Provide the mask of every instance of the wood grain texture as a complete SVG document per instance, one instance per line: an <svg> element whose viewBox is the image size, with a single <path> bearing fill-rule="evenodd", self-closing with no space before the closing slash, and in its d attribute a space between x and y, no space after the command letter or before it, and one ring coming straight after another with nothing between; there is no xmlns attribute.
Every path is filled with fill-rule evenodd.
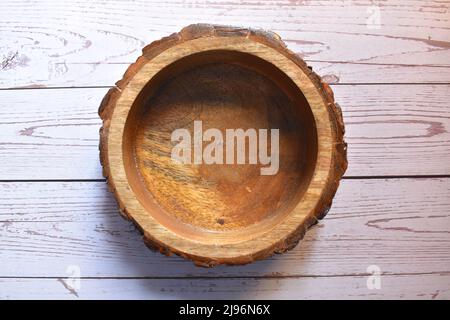
<svg viewBox="0 0 450 320"><path fill-rule="evenodd" d="M104 176L119 205L122 215L134 222L143 235L143 239L148 247L166 255L176 254L192 261L198 266L211 267L222 264L243 265L290 250L296 246L309 228L326 215L347 166L345 132L341 109L335 102L331 88L285 45L278 35L268 31L210 24L192 24L169 36L153 42L144 48L140 57L128 68L123 77L104 97L99 107L99 115L103 121L100 131L100 157ZM181 128L194 136L195 120L203 120L221 134L231 128L258 129L266 128L279 130L280 147L266 141L271 150L276 153L280 167L280 174L262 177L258 166L244 162L241 166L235 166L235 143L232 137L232 160L229 166L227 145L227 165L210 171L209 166L194 161L195 167L178 162L174 164L170 150L174 147L170 137L175 130ZM268 188L255 189L260 182ZM261 156L260 139L256 148ZM245 137L241 149L245 151ZM221 142L221 148L228 142Z"/></svg>
<svg viewBox="0 0 450 320"><path fill-rule="evenodd" d="M395 0L385 1L378 8L371 0L297 1L260 1L252 0L242 3L238 0L205 2L193 1L136 1L132 6L123 1L110 1L103 3L82 0L59 3L50 0L37 2L30 6L28 2L7 0L0 3L0 30L2 34L0 87L85 86L111 85L137 57L141 48L147 43L167 35L192 23L211 23L248 26L273 30L286 39L289 47L309 62L327 81L345 83L450 82L448 25L450 18L448 1ZM376 20L379 11L379 24L370 23Z"/></svg>
<svg viewBox="0 0 450 320"><path fill-rule="evenodd" d="M336 99L342 107L346 126L346 140L348 144L349 167L346 176L442 175L450 174L450 155L450 85L343 85L333 87ZM0 180L73 179L102 179L101 168L98 158L98 131L101 125L96 112L98 104L108 89L99 88L95 89L56 89L0 91L0 115L1 119L0 154Z"/></svg>
<svg viewBox="0 0 450 320"><path fill-rule="evenodd" d="M450 175L449 133L449 1L391 0L380 2L380 29L367 28L367 23L374 11L370 0L294 1L145 1L126 2L122 1L43 1L35 2L6 0L0 2L0 88L97 87L93 89L51 90L0 90L0 180L101 179L101 168L98 162L98 130L100 126L96 111L99 102L108 89L137 57L144 44L169 34L190 23L204 22L251 26L274 30L287 40L288 47L299 54L328 82L337 84L333 90L344 111L349 147L349 176ZM103 182L0 182L0 298L221 298L376 298L449 299L449 179L386 179L344 180L327 220L311 230L302 245L281 258L277 257L248 266L202 270L176 257L167 258L147 251L132 225L117 217L117 209ZM381 290L367 290L367 266L377 264L383 273ZM79 290L70 290L67 269L71 265L80 266L83 279ZM441 85L408 85L418 83L435 83ZM344 84L373 84L353 86Z"/></svg>
<svg viewBox="0 0 450 320"><path fill-rule="evenodd" d="M318 277L367 275L367 266L378 265L383 274L430 274L450 272L450 178L421 178L417 179L399 179L343 180L327 218L309 231L301 245L282 256L278 256L246 266L232 267L219 267L212 269L197 268L190 262L177 257L165 257L147 250L135 228L117 214L117 207L104 182L9 182L0 184L0 259L9 263L0 264L0 277L65 277L67 266L79 265L82 277L278 277L299 276Z"/></svg>
<svg viewBox="0 0 450 320"><path fill-rule="evenodd" d="M208 299L228 300L237 299L380 299L409 299L446 300L450 298L450 274L438 274L434 275L419 275L385 276L381 277L381 290L369 290L366 285L367 276L341 277L268 279L180 279L81 279L79 289L74 289L70 286L73 280L64 278L52 279L0 279L0 299L34 299L37 295L41 299L138 299L142 300L153 299Z"/></svg>

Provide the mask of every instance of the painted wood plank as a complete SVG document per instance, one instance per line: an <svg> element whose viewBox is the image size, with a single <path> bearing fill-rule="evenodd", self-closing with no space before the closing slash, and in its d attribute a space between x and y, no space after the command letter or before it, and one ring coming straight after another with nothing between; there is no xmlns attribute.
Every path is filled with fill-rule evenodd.
<svg viewBox="0 0 450 320"><path fill-rule="evenodd" d="M131 224L120 217L115 203L104 182L70 182L0 183L0 260L8 262L0 264L0 277L65 277L67 269L73 265L80 268L81 277L237 277L268 276L273 277L302 276L321 277L366 275L368 266L377 265L383 274L450 273L450 178L422 178L418 179L396 179L344 180L337 194L331 210L323 221L308 232L301 244L290 252L245 266L206 269L196 267L190 262L177 257L166 257L150 251L144 246L139 233Z"/></svg>
<svg viewBox="0 0 450 320"><path fill-rule="evenodd" d="M100 279L82 279L76 282L72 279L0 279L0 299L140 299L144 300L157 299L217 299L221 300L240 299L386 299L419 299L442 300L450 299L450 274L437 274L435 275L422 275L382 276L380 289L368 289L367 284L368 278L363 276L310 278L312 277L272 279Z"/></svg>
<svg viewBox="0 0 450 320"><path fill-rule="evenodd" d="M311 61L306 59L309 66L327 82L331 84L377 84L381 83L386 84L409 84L413 83L418 84L428 83L433 84L445 84L449 83L449 68L441 66L407 65L395 64L359 63L337 62L329 62Z"/></svg>
<svg viewBox="0 0 450 320"><path fill-rule="evenodd" d="M450 82L449 50L450 46L449 21L449 1L441 1L435 4L419 0L385 1L379 7L371 0L333 1L267 1L251 0L243 2L238 0L206 2L192 1L136 1L131 5L125 1L112 1L104 2L87 0L69 1L60 4L50 0L33 3L9 0L0 2L0 28L2 35L0 45L1 71L0 88L22 87L63 86L110 85L119 78L125 68L116 64L127 64L135 60L144 45L176 31L189 24L201 22L249 26L274 30L286 40L290 48L312 63L315 68L317 64L326 64L326 71L319 72L329 79L343 83L424 82Z"/></svg>
<svg viewBox="0 0 450 320"><path fill-rule="evenodd" d="M0 171L0 179L97 179L102 178L98 147L101 122L97 114L98 106L103 96L108 89L73 89L71 90L24 90L0 91L0 162L4 165Z"/></svg>
<svg viewBox="0 0 450 320"><path fill-rule="evenodd" d="M426 83L433 84L448 84L450 81L450 74L449 67L441 66L411 65L366 63L332 62L311 61L306 59L309 66L327 82L331 84L377 84L381 83L400 84L422 84ZM2 72L7 79L0 78L0 89L17 88L28 88L32 89L41 88L50 88L63 87L68 88L113 86L115 82L121 78L132 61L125 63L110 63L106 62L90 63L70 63L66 62L62 71L54 71L50 69L51 74L48 75L46 79L36 80L31 70L29 75L22 75L22 71L15 75L19 74L25 79L14 78L5 71ZM25 80L26 77L33 80ZM58 68L54 66L52 68Z"/></svg>
<svg viewBox="0 0 450 320"><path fill-rule="evenodd" d="M398 86L383 85L379 86L334 86L336 99L343 109L348 151L349 169L346 176L397 175L417 175L450 174L450 103L450 91L448 86L441 87L431 86Z"/></svg>
<svg viewBox="0 0 450 320"><path fill-rule="evenodd" d="M343 108L348 146L349 167L346 176L434 175L450 175L450 85L340 85L333 87L336 98ZM101 124L97 114L97 108L108 88L84 89L0 90L0 164L0 180L67 179L101 179L101 168L98 158L98 131Z"/></svg>

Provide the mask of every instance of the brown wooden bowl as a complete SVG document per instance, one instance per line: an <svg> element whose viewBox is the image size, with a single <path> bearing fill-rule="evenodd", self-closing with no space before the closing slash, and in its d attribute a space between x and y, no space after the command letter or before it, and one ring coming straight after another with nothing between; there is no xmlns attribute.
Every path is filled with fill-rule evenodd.
<svg viewBox="0 0 450 320"><path fill-rule="evenodd" d="M329 87L298 57L286 48L277 35L260 31L209 25L192 25L179 32L143 48L143 55L128 69L123 78L107 94L101 103L99 114L103 120L100 149L104 174L124 216L133 221L143 233L145 243L165 254L175 253L203 266L222 264L244 264L293 248L303 236L306 230L326 214L347 165L342 116ZM207 164L201 159L202 152L188 156L193 164L177 163L171 156L174 146L172 134L177 128L193 134L195 121L202 121L202 134L213 127L226 138L227 129L255 129L258 141L265 141L260 129L279 130L279 152L277 153L274 138L269 141L265 151L279 156L278 170L262 176L262 168L268 167L260 160L250 164L248 159L240 164L222 157L225 164ZM251 152L250 137L242 147ZM195 147L207 148L208 142L199 143ZM219 143L219 147L225 152L227 147ZM265 146L257 144L258 152ZM216 148L214 155L220 155Z"/></svg>

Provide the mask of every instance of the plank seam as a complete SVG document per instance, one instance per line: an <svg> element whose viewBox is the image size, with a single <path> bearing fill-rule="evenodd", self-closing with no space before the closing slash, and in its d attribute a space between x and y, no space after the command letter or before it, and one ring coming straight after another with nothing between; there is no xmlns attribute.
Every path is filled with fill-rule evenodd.
<svg viewBox="0 0 450 320"><path fill-rule="evenodd" d="M369 86L392 85L416 85L442 86L446 86L450 85L450 82L340 82L336 83L329 83L330 86ZM14 87L0 88L0 91L10 91L33 90L45 90L49 89L54 90L80 89L110 89L116 86L112 85L110 86L54 86L32 87Z"/></svg>
<svg viewBox="0 0 450 320"><path fill-rule="evenodd" d="M396 179L437 179L441 178L446 179L450 178L450 174L440 174L438 175L391 175L369 176L345 176L341 179L348 180L373 180ZM106 179L0 179L0 183L34 183L69 182L106 182Z"/></svg>
<svg viewBox="0 0 450 320"><path fill-rule="evenodd" d="M122 276L114 277L80 277L79 280L200 280L223 279L234 279L238 280L243 279L284 279L307 278L337 278L360 277L367 277L373 275L369 273L354 273L356 274L321 275L273 275L251 276L172 276L164 276L160 277L156 276L140 277L126 277ZM396 276L423 276L430 275L443 276L450 275L450 271L435 271L437 272L399 273L381 273L381 276L393 277ZM65 276L25 276L21 277L15 276L0 276L0 279L42 279L57 280L63 278L68 278Z"/></svg>

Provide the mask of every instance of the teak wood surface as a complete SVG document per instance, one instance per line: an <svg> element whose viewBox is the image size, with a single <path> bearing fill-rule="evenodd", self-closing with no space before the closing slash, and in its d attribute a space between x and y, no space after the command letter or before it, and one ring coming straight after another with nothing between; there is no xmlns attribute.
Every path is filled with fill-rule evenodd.
<svg viewBox="0 0 450 320"><path fill-rule="evenodd" d="M383 298L450 299L450 68L449 1L231 1L196 1L144 1L131 4L119 1L75 1L71 3L8 1L0 2L0 147L0 298L162 298ZM298 247L288 253L245 266L201 269L178 257L165 257L147 250L134 226L120 218L112 195L108 193L98 160L98 131L101 125L96 110L103 96L136 58L144 45L178 30L192 23L210 23L269 29L274 31L321 76L330 83L344 114L349 166L327 218L311 229ZM367 282L372 271L376 265L381 273L381 289L368 289ZM380 9L380 24L375 27L367 23L375 6ZM80 287L71 287L79 275Z"/></svg>

